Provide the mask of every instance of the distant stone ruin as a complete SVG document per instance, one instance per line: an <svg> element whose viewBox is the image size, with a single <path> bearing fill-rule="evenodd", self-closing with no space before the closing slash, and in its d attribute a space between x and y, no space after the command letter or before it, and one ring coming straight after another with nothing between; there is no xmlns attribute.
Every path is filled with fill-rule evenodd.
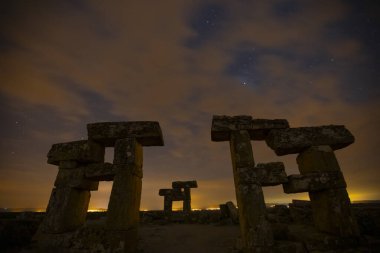
<svg viewBox="0 0 380 253"><path fill-rule="evenodd" d="M186 214L187 213L191 212L191 194L190 189L193 188L198 188L197 181L193 180L195 181L178 181L172 182L172 189L161 189L159 190L159 194L160 196L164 196L164 212L168 215L170 215L172 211L172 202L175 201L183 201L183 210Z"/></svg>
<svg viewBox="0 0 380 253"><path fill-rule="evenodd" d="M85 221L90 198L90 192L98 189L99 181L113 181L112 189L108 206L106 228L109 232L110 240L117 247L127 241L132 242L137 242L137 230L138 226L143 172L142 168L143 162L143 146L163 146L163 139L159 123L150 121L140 122L111 122L87 124L88 140L54 144L48 154L48 163L59 166L58 172L50 198L45 217L35 237L40 243L49 243L50 235L58 235L78 229ZM114 158L112 163L104 163L105 147L114 147ZM133 253L134 248L132 244L127 244Z"/></svg>
<svg viewBox="0 0 380 253"><path fill-rule="evenodd" d="M229 141L233 168L235 187L244 252L273 252L275 244L272 229L267 219L265 204L262 187L282 184L285 193L308 192L310 197L314 222L315 226L319 231L346 238L356 238L359 234L358 227L350 208L350 201L346 189L346 184L333 150L344 148L354 142L354 136L343 126L331 125L327 126L313 127L290 128L288 122L283 119L268 120L264 119L254 119L250 116L214 116L212 121L211 136L212 141ZM301 174L287 176L282 162L255 165L251 144L251 140L265 140L268 146L274 150L277 155L298 154L297 161Z"/></svg>

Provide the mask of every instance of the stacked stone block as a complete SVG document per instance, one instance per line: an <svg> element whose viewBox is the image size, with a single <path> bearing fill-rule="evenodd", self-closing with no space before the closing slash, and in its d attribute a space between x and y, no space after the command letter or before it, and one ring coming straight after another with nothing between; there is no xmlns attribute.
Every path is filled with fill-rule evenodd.
<svg viewBox="0 0 380 253"><path fill-rule="evenodd" d="M159 190L159 194L160 196L164 196L164 212L168 215L170 215L172 211L172 202L175 201L183 201L183 211L187 213L191 212L191 188L198 188L197 181L193 180L194 181L178 181L172 182L172 189L161 189Z"/></svg>
<svg viewBox="0 0 380 253"><path fill-rule="evenodd" d="M280 129L289 127L287 120L269 120L261 119L255 120L248 116L236 116L232 117L224 116L214 116L212 122L211 137L212 141L229 141L234 178L236 196L239 213L239 220L243 245L245 252L271 252L274 245L273 233L267 218L266 209L262 187L263 186L280 184L287 180L283 164L279 163L261 164L255 167L255 163L252 150L251 140L264 140L271 129Z"/></svg>
<svg viewBox="0 0 380 253"><path fill-rule="evenodd" d="M351 212L350 201L346 189L346 184L333 150L344 148L354 142L354 137L344 126L336 125L313 127L290 128L286 120L279 119L275 120L253 119L249 116L213 116L211 135L212 141L229 141L234 175L236 196L239 209L239 218L244 252L273 252L273 235L266 219L266 214L264 198L261 187L282 184L285 193L309 192L315 225L318 230L338 236L355 237L359 235L358 227ZM250 140L265 140L268 146L274 150L277 155L298 154L297 161L301 174L286 176L285 169L282 163L259 164L255 167Z"/></svg>
<svg viewBox="0 0 380 253"><path fill-rule="evenodd" d="M46 216L40 227L40 232L45 233L61 233L71 231L76 229L84 223L91 195L89 191L98 189L98 182L90 180L85 177L85 169L87 164L92 163L103 162L104 156L104 147L92 141L75 141L66 143L54 144L48 154L48 163L60 166L57 175L46 212Z"/></svg>
<svg viewBox="0 0 380 253"><path fill-rule="evenodd" d="M143 146L163 146L162 134L158 122L142 121L144 122L111 122L87 124L88 140L54 144L48 154L48 163L58 165L59 169L48 206L46 216L41 225L36 237L43 239L43 234L65 233L75 230L84 224L90 198L90 191L98 189L99 181L113 181L107 216L107 226L110 236L110 243L118 246L123 241L126 245L126 251L134 251L136 247L143 172L142 168L143 164ZM104 163L105 147L114 147L114 158L113 163Z"/></svg>
<svg viewBox="0 0 380 253"><path fill-rule="evenodd" d="M329 233L333 235L347 237L354 237L359 235L358 227L351 210L350 200L346 188L346 183L335 155L334 150L343 148L353 143L354 139L353 135L343 126L339 125L331 125L327 126L293 128L270 131L266 140L268 145L279 155L294 154L298 153L297 160L298 167L300 171L301 175L290 175L288 178L288 183L283 183L284 193L308 192L311 202L314 223L317 229L323 232Z"/></svg>

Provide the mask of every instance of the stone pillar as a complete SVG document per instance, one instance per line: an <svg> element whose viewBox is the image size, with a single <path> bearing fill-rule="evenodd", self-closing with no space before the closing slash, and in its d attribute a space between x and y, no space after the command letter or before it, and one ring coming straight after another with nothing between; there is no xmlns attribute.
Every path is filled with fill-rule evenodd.
<svg viewBox="0 0 380 253"><path fill-rule="evenodd" d="M60 166L54 185L46 212L46 215L40 226L38 233L48 233L46 234L62 233L72 231L84 224L91 194L90 190L98 190L98 182L86 179L83 164L94 162L102 162L104 158L104 147L93 142L89 141L75 141L73 142L54 144L48 154L48 163Z"/></svg>
<svg viewBox="0 0 380 253"><path fill-rule="evenodd" d="M230 136L230 146L237 202L239 213L239 218L242 238L244 247L246 252L269 252L274 243L272 231L266 216L266 208L262 189L261 185L256 176L254 170L254 162L249 133L245 130L233 131Z"/></svg>
<svg viewBox="0 0 380 253"><path fill-rule="evenodd" d="M265 140L269 132L273 129L280 129L289 128L288 121L281 119L270 120L264 119L254 119L250 116L213 116L211 132L211 139L216 142L225 141L229 141L233 168L236 195L239 213L240 227L244 250L246 252L272 252L274 241L272 231L266 216L266 208L263 194L261 180L267 185L274 185L277 178L283 180L282 175L280 170L276 169L259 168L255 167L250 140ZM279 171L278 176L272 173Z"/></svg>
<svg viewBox="0 0 380 253"><path fill-rule="evenodd" d="M313 212L313 218L316 227L321 231L341 236L359 236L359 230L355 219L351 209L350 200L344 184L342 188L328 189L318 191L310 191L309 195ZM330 146L313 146L302 152L298 155L297 160L298 166L301 174L309 174L315 172L340 172L340 168L333 151Z"/></svg>
<svg viewBox="0 0 380 253"><path fill-rule="evenodd" d="M184 194L183 207L183 211L187 213L190 213L191 211L191 199L190 188L186 187L184 189Z"/></svg>
<svg viewBox="0 0 380 253"><path fill-rule="evenodd" d="M164 198L164 212L167 213L167 214L172 212L172 196L170 195L166 195Z"/></svg>
<svg viewBox="0 0 380 253"><path fill-rule="evenodd" d="M159 191L159 195L162 196L164 196L164 211L166 215L170 215L172 211L173 193L173 189L160 189Z"/></svg>
<svg viewBox="0 0 380 253"><path fill-rule="evenodd" d="M117 140L115 144L114 157L114 161L113 163L116 168L116 173L113 184L110 199L108 206L107 223L107 228L111 230L124 230L137 229L139 221L139 212L141 195L142 181L142 169L143 153L141 144L133 138L128 138Z"/></svg>

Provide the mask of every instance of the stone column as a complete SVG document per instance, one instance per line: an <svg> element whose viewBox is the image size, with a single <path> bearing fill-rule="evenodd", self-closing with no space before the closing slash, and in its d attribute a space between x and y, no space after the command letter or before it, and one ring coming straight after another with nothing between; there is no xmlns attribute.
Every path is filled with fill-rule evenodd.
<svg viewBox="0 0 380 253"><path fill-rule="evenodd" d="M40 226L38 233L62 233L72 231L84 224L90 199L90 190L98 190L98 181L92 181L85 178L85 174L83 164L94 162L102 162L104 158L104 147L96 143L89 141L75 141L73 142L54 144L48 154L48 163L60 166L54 185L46 212L46 215Z"/></svg>
<svg viewBox="0 0 380 253"><path fill-rule="evenodd" d="M115 144L114 156L114 160L113 164L116 169L116 173L113 184L110 199L108 206L107 223L107 228L111 230L124 230L137 229L139 220L139 212L141 195L142 181L142 169L143 153L141 144L133 138L128 138L117 140Z"/></svg>
<svg viewBox="0 0 380 253"><path fill-rule="evenodd" d="M170 215L172 211L173 193L173 189L160 189L159 191L159 195L162 196L164 196L164 211L166 215Z"/></svg>
<svg viewBox="0 0 380 253"><path fill-rule="evenodd" d="M262 169L256 168L255 167L250 140L264 140L271 129L278 129L289 128L288 121L281 119L272 120L260 119L254 119L250 116L213 116L211 132L211 137L212 141L229 141L233 168L236 195L239 213L240 227L244 250L246 252L271 252L274 243L272 231L266 216L266 209L260 180L266 181L267 185L272 185L272 179L268 178L265 179L266 173L262 173Z"/></svg>
<svg viewBox="0 0 380 253"><path fill-rule="evenodd" d="M310 191L309 195L312 207L315 226L321 231L341 236L359 236L359 230L351 208L350 200L344 184L344 187L332 189L327 189L319 191ZM340 167L337 161L334 153L330 146L313 146L304 151L297 156L297 162L301 175L316 172L340 172Z"/></svg>
<svg viewBox="0 0 380 253"><path fill-rule="evenodd" d="M249 133L245 130L240 131L235 131L231 132L230 141L230 146L237 202L239 213L239 218L242 238L244 247L246 252L269 252L274 243L272 231L266 216L266 208L263 193L260 182L258 181L254 171L254 162Z"/></svg>
<svg viewBox="0 0 380 253"><path fill-rule="evenodd" d="M187 213L190 213L191 211L191 199L190 188L186 187L184 189L184 194L183 207L183 211Z"/></svg>

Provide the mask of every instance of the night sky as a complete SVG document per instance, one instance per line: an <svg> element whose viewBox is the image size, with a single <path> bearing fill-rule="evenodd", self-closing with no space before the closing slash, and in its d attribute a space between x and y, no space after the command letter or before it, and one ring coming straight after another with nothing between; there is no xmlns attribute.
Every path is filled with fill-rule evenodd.
<svg viewBox="0 0 380 253"><path fill-rule="evenodd" d="M133 121L146 120L159 121L164 135L165 147L144 147L144 177L141 209L158 209L163 207L163 198L157 195L160 188L169 188L173 180L197 180L200 188L192 190L193 208L213 207L232 199L236 204L228 142L216 143L211 141L210 131L212 115L250 115L255 118L286 118L292 127L343 124L356 136L355 144L335 152L346 179L351 200L380 199L380 85L380 35L380 9L377 1L287 1L250 1L246 0L226 1L74 1L31 1L9 0L0 2L0 207L46 208L58 167L46 164L46 155L53 143L87 139L86 123L109 121ZM298 173L294 155L278 157L264 143L254 141L252 145L256 162L284 161L288 175ZM308 199L307 194L284 195L281 186L264 188L265 202L287 202L294 198ZM101 182L99 192L92 192L90 208L106 208L112 183ZM107 160L112 162L112 150L107 149Z"/></svg>

